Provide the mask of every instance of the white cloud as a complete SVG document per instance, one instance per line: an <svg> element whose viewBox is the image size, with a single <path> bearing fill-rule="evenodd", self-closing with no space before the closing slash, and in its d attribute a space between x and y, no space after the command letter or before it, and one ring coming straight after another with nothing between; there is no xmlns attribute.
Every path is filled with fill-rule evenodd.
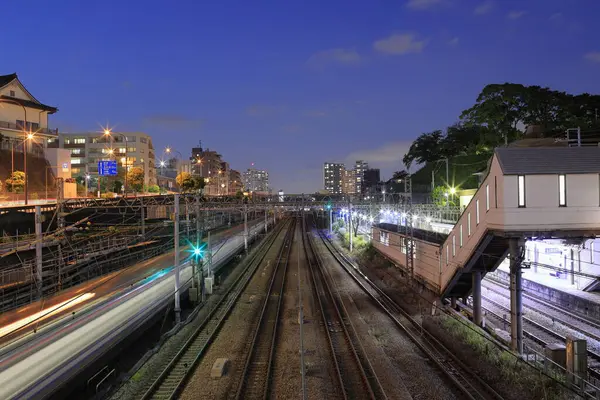
<svg viewBox="0 0 600 400"><path fill-rule="evenodd" d="M591 51L584 55L584 58L589 61L596 63L600 63L600 51Z"/></svg>
<svg viewBox="0 0 600 400"><path fill-rule="evenodd" d="M407 7L414 10L422 10L429 9L444 3L446 1L444 0L409 0L406 4Z"/></svg>
<svg viewBox="0 0 600 400"><path fill-rule="evenodd" d="M516 20L524 16L527 12L522 10L518 10L520 11L511 11L507 16L508 18L512 20Z"/></svg>
<svg viewBox="0 0 600 400"><path fill-rule="evenodd" d="M459 38L457 37L456 37L452 38L452 39L448 41L448 44L451 46L457 46L459 43Z"/></svg>
<svg viewBox="0 0 600 400"><path fill-rule="evenodd" d="M426 44L426 40L417 40L415 35L411 34L393 34L387 38L381 39L374 42L373 46L377 51L388 54L399 55L411 53L417 53L422 51Z"/></svg>
<svg viewBox="0 0 600 400"><path fill-rule="evenodd" d="M353 163L357 160L365 160L368 162L381 167L402 167L402 158L408 151L412 142L410 141L399 142L389 143L378 148L373 149L359 150L348 155L345 160L348 164Z"/></svg>
<svg viewBox="0 0 600 400"><path fill-rule="evenodd" d="M355 49L349 49L336 48L334 49L325 50L312 54L306 62L306 65L312 68L321 69L329 65L358 65L361 61L361 57Z"/></svg>
<svg viewBox="0 0 600 400"><path fill-rule="evenodd" d="M486 0L474 9L474 14L477 15L482 15L490 13L494 7L494 1L492 0Z"/></svg>

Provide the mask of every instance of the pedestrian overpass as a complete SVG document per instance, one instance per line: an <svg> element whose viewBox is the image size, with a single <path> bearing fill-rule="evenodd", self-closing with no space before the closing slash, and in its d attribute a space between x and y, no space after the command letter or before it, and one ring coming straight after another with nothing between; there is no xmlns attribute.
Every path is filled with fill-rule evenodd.
<svg viewBox="0 0 600 400"><path fill-rule="evenodd" d="M516 308L511 311L513 329L519 330L521 310L521 272L525 240L557 238L591 238L600 234L600 147L512 148L497 148L489 163L487 176L448 235L412 228L411 216L408 212L406 226L383 224L373 227L373 244L376 249L442 298L464 298L473 294L474 321L481 324L481 279L488 272L495 270L506 257L510 256L512 296L517 297ZM523 333L514 332L513 346L516 350Z"/></svg>

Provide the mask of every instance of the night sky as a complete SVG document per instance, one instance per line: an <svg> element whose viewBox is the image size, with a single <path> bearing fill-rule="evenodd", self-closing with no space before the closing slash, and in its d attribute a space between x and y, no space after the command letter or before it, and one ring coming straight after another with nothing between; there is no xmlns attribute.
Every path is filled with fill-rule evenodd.
<svg viewBox="0 0 600 400"><path fill-rule="evenodd" d="M17 73L28 89L41 101L60 109L51 119L51 126L69 132L98 130L107 123L119 131L143 131L152 135L158 158L168 144L187 156L200 139L205 147L218 150L234 169L245 170L251 163L270 172L272 188L293 192L314 192L322 187L322 162L364 160L381 169L384 177L401 168L401 159L412 139L422 132L443 128L455 122L462 110L471 106L482 88L489 83L511 82L540 85L570 92L600 93L600 0L376 0L230 1L224 0L122 1L30 1L3 1L2 74Z"/></svg>

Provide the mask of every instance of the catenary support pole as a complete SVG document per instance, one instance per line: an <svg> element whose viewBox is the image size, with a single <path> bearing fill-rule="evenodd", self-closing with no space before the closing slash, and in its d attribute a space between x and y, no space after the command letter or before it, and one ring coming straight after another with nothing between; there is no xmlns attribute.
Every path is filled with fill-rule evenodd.
<svg viewBox="0 0 600 400"><path fill-rule="evenodd" d="M482 308L481 287L481 283L482 275L480 271L472 271L472 279L473 295L472 293L473 301L473 321L476 325L481 326L482 322Z"/></svg>
<svg viewBox="0 0 600 400"><path fill-rule="evenodd" d="M37 205L39 206L35 206L35 224L36 244L35 248L36 254L36 280L38 292L38 297L40 300L43 296L42 257L43 234L42 233L42 221L41 206Z"/></svg>
<svg viewBox="0 0 600 400"><path fill-rule="evenodd" d="M329 211L329 233L332 234L332 228L333 220L332 213L332 209L330 206Z"/></svg>
<svg viewBox="0 0 600 400"><path fill-rule="evenodd" d="M352 203L349 203L349 248L351 253L353 250L353 230L352 211Z"/></svg>
<svg viewBox="0 0 600 400"><path fill-rule="evenodd" d="M512 350L522 354L523 350L522 310L522 288L521 265L519 239L517 238L510 238L509 241L510 267L510 281L511 303L511 346Z"/></svg>
<svg viewBox="0 0 600 400"><path fill-rule="evenodd" d="M265 206L264 215L264 227L265 235L268 231L268 210Z"/></svg>
<svg viewBox="0 0 600 400"><path fill-rule="evenodd" d="M244 205L244 248L247 253L248 250L248 233L247 214L247 205Z"/></svg>
<svg viewBox="0 0 600 400"><path fill-rule="evenodd" d="M179 208L179 194L175 194L174 197L174 254L175 276L175 308L174 308L176 320L176 324L179 324L181 322L181 318L180 311L181 313L180 302L180 271L179 248L179 219L180 215Z"/></svg>
<svg viewBox="0 0 600 400"><path fill-rule="evenodd" d="M140 198L141 217L141 232L142 238L145 238L145 209L143 204L143 200Z"/></svg>

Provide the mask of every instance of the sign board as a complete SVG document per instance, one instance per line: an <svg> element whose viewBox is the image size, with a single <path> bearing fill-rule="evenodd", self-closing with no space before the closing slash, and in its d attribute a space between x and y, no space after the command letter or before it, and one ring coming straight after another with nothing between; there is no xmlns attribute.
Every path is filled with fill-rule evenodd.
<svg viewBox="0 0 600 400"><path fill-rule="evenodd" d="M69 172L69 164L68 162L64 162L63 164L62 162L62 171L65 172Z"/></svg>
<svg viewBox="0 0 600 400"><path fill-rule="evenodd" d="M99 161L98 164L98 174L101 176L116 176L117 174L117 164L116 160L110 160L108 161Z"/></svg>

